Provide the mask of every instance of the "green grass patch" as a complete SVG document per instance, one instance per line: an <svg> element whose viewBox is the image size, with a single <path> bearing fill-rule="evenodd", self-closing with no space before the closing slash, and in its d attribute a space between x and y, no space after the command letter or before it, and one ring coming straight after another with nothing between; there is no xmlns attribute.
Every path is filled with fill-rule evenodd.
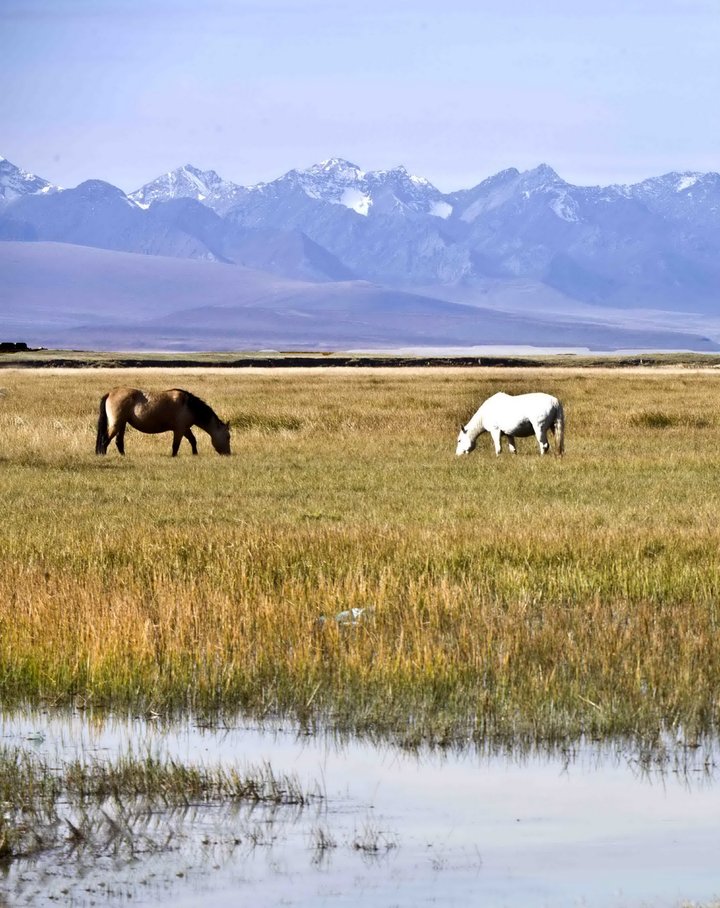
<svg viewBox="0 0 720 908"><path fill-rule="evenodd" d="M657 429L664 429L672 427L681 427L691 430L707 429L715 426L715 421L708 416L695 414L675 414L659 411L645 411L631 414L629 418L630 425L634 427Z"/></svg>
<svg viewBox="0 0 720 908"><path fill-rule="evenodd" d="M300 418L291 415L254 413L241 413L230 417L230 423L233 428L241 431L245 431L254 429L267 432L295 432L302 428L303 422Z"/></svg>

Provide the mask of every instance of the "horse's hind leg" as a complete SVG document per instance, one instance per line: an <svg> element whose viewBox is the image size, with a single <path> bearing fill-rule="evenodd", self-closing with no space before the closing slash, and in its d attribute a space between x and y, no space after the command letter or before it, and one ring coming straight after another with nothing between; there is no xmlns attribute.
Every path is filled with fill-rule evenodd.
<svg viewBox="0 0 720 908"><path fill-rule="evenodd" d="M125 452L124 445L125 432L126 428L126 424L123 424L117 428L116 445L118 450L120 454L124 456Z"/></svg>
<svg viewBox="0 0 720 908"><path fill-rule="evenodd" d="M198 454L196 439L194 435L190 429L185 432L184 437L187 438L191 446L193 456Z"/></svg>
<svg viewBox="0 0 720 908"><path fill-rule="evenodd" d="M106 449L110 444L115 438L118 450L121 455L124 455L124 435L126 424L124 423L111 421L109 425L107 436L107 442Z"/></svg>
<svg viewBox="0 0 720 908"><path fill-rule="evenodd" d="M183 432L175 431L173 436L172 451L172 455L173 457L177 456L181 442L183 437Z"/></svg>

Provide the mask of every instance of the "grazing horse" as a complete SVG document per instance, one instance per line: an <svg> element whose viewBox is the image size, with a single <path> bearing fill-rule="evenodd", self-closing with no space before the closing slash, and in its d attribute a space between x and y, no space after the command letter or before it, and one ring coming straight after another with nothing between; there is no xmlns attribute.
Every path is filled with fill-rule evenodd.
<svg viewBox="0 0 720 908"><path fill-rule="evenodd" d="M183 437L188 439L193 455L197 455L197 442L190 428L195 425L207 432L216 451L221 454L230 455L230 434L229 423L223 422L207 403L188 391L175 389L158 392L145 392L137 389L117 387L101 398L97 428L96 454L104 455L114 437L120 455L124 453L124 438L126 426L129 425L145 433L173 432L172 457L176 456Z"/></svg>
<svg viewBox="0 0 720 908"><path fill-rule="evenodd" d="M548 394L539 392L512 396L500 391L485 401L458 434L456 455L469 454L475 447L477 438L484 430L490 433L497 455L501 454L501 436L507 436L510 453L516 453L515 437L527 437L534 434L538 442L541 456L549 450L547 431L554 432L556 441L556 454L564 454L564 413L562 405L558 399Z"/></svg>

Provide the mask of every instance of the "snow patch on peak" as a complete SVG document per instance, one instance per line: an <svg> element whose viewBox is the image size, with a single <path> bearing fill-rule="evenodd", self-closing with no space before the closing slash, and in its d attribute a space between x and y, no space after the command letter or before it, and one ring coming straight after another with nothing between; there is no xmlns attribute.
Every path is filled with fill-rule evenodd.
<svg viewBox="0 0 720 908"><path fill-rule="evenodd" d="M4 157L0 155L0 202L8 202L21 197L43 193L49 193L59 191L58 187L43 179L16 166Z"/></svg>
<svg viewBox="0 0 720 908"><path fill-rule="evenodd" d="M444 201L436 201L431 206L429 212L430 216L438 217L442 219L447 219L451 214L453 210L453 206Z"/></svg>
<svg viewBox="0 0 720 908"><path fill-rule="evenodd" d="M551 209L559 218L568 222L575 222L579 221L577 203L566 192L555 197L550 204Z"/></svg>
<svg viewBox="0 0 720 908"><path fill-rule="evenodd" d="M346 207L351 209L364 216L367 216L372 202L372 198L366 194L357 189L351 188L347 188L343 193L338 202Z"/></svg>
<svg viewBox="0 0 720 908"><path fill-rule="evenodd" d="M700 175L696 173L687 173L679 176L679 179L675 187L675 192L681 192L693 186L698 182Z"/></svg>
<svg viewBox="0 0 720 908"><path fill-rule="evenodd" d="M128 195L136 203L146 207L155 202L164 202L175 199L188 198L201 202L220 213L226 212L246 190L235 184L224 180L213 170L203 171L191 164L185 164L161 176Z"/></svg>
<svg viewBox="0 0 720 908"><path fill-rule="evenodd" d="M384 182L388 177L393 177L402 182L416 186L434 189L431 184L426 178L410 174L405 166L401 164L387 170L378 170L368 172L365 176L378 182Z"/></svg>
<svg viewBox="0 0 720 908"><path fill-rule="evenodd" d="M341 205L355 211L359 214L367 215L372 201L367 185L366 174L356 165L341 158L331 158L302 171L292 171L278 182L289 180L297 185L308 198Z"/></svg>

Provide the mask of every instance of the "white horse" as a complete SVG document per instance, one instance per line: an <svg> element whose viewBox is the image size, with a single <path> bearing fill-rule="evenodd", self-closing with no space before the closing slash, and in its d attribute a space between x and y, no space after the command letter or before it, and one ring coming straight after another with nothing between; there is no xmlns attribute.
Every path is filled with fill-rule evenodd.
<svg viewBox="0 0 720 908"><path fill-rule="evenodd" d="M484 430L490 433L497 455L501 454L501 436L507 436L510 453L516 453L515 437L528 437L534 434L540 447L540 455L545 454L549 449L547 431L555 433L557 455L562 455L564 451L564 413L562 405L558 399L548 394L539 392L512 396L500 391L486 400L459 433L456 450L456 455L469 454L475 447L477 438Z"/></svg>

